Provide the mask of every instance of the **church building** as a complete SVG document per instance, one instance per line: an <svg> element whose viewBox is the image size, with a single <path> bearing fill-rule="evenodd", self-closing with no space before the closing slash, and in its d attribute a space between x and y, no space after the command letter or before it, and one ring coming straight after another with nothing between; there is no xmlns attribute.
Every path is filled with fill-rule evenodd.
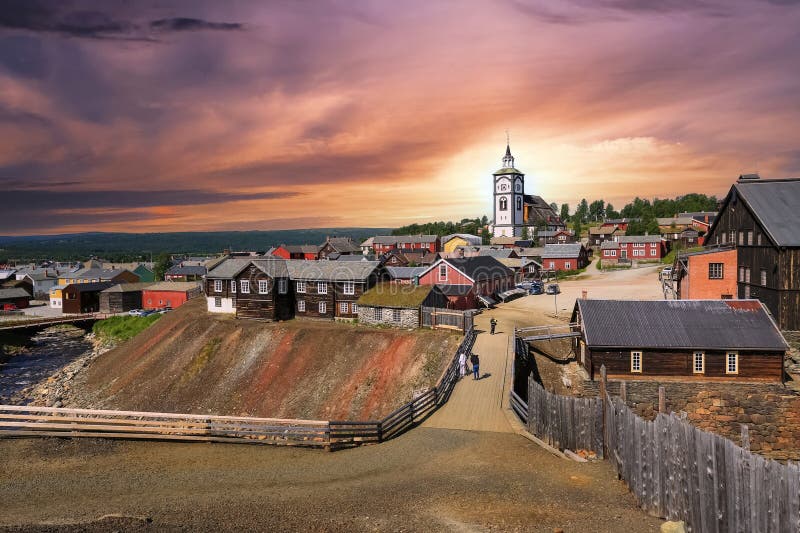
<svg viewBox="0 0 800 533"><path fill-rule="evenodd" d="M511 153L509 144L502 162L503 167L493 174L493 215L492 237L522 237L524 227L528 227L529 233L533 237L536 228L554 231L565 229L565 225L552 207L543 199L539 196L525 194L524 179L524 174L514 167L514 158Z"/></svg>

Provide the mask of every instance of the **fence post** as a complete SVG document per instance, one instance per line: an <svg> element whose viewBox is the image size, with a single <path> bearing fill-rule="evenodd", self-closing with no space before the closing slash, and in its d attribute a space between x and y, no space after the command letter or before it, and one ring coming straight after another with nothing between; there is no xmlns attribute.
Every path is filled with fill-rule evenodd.
<svg viewBox="0 0 800 533"><path fill-rule="evenodd" d="M607 441L606 415L607 405L607 371L605 365L603 364L600 370L601 378L600 387L600 391L602 402L602 424L603 446L603 456L608 458Z"/></svg>
<svg viewBox="0 0 800 533"><path fill-rule="evenodd" d="M625 403L627 403L627 388L626 383L624 380L620 382L620 396L621 400Z"/></svg>
<svg viewBox="0 0 800 533"><path fill-rule="evenodd" d="M741 440L742 442L741 447L746 451L750 452L750 446L749 427L745 424L741 424Z"/></svg>
<svg viewBox="0 0 800 533"><path fill-rule="evenodd" d="M659 413L666 414L666 403L665 386L659 386L658 393L659 397L658 402L658 409Z"/></svg>

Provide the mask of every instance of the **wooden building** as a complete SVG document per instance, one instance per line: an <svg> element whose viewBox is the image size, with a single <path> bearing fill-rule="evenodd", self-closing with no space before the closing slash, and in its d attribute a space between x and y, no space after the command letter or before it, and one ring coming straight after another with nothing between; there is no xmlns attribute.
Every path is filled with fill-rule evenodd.
<svg viewBox="0 0 800 533"><path fill-rule="evenodd" d="M173 266L165 272L164 280L170 282L186 282L201 281L207 273L207 268L203 265L196 265L179 263L178 265Z"/></svg>
<svg viewBox="0 0 800 533"><path fill-rule="evenodd" d="M331 254L346 255L361 254L361 247L354 242L350 237L327 237L325 243L320 244L318 255L319 259L327 259Z"/></svg>
<svg viewBox="0 0 800 533"><path fill-rule="evenodd" d="M142 290L142 308L150 310L154 309L175 308L180 306L190 299L202 295L202 282L196 281L166 281L149 285Z"/></svg>
<svg viewBox="0 0 800 533"><path fill-rule="evenodd" d="M554 230L546 230L537 230L536 235L539 245L543 246L546 244L567 244L576 242L576 238L574 232L566 229Z"/></svg>
<svg viewBox="0 0 800 533"><path fill-rule="evenodd" d="M384 283L379 283L364 293L357 301L359 323L375 325L381 324L397 327L416 328L422 326L421 315L421 307L445 308L449 300L436 285L423 285Z"/></svg>
<svg viewBox="0 0 800 533"><path fill-rule="evenodd" d="M378 261L321 261L317 262L295 261L286 262L295 298L295 316L304 318L353 320L358 318L358 299L378 282L386 278L386 273Z"/></svg>
<svg viewBox="0 0 800 533"><path fill-rule="evenodd" d="M402 284L412 284L421 274L428 269L425 267L391 267L387 266L386 269L389 281Z"/></svg>
<svg viewBox="0 0 800 533"><path fill-rule="evenodd" d="M602 265L630 264L644 262L659 262L667 252L666 242L659 235L628 236L624 235L616 237L613 241L606 241L601 244L601 257Z"/></svg>
<svg viewBox="0 0 800 533"><path fill-rule="evenodd" d="M293 298L286 261L278 258L256 259L232 257L220 263L207 274L205 292L207 299L208 312L234 314L238 317L266 320L285 320L293 317Z"/></svg>
<svg viewBox="0 0 800 533"><path fill-rule="evenodd" d="M514 274L513 270L505 266L493 257L485 256L476 257L441 259L423 272L419 277L419 285L437 285L449 299L448 307L455 309L472 309L477 308L479 303L490 306L494 301L494 294L514 288Z"/></svg>
<svg viewBox="0 0 800 533"><path fill-rule="evenodd" d="M645 301L589 300L578 299L575 304L571 321L581 333L572 346L579 362L593 380L599 378L601 366L605 365L609 378L641 380L723 381L783 382L783 362L788 345L769 314L760 302L752 300L667 300Z"/></svg>
<svg viewBox="0 0 800 533"><path fill-rule="evenodd" d="M482 243L482 238L479 236L468 234L459 234L452 234L441 237L441 242L442 252L448 254L454 252L457 247L462 246L480 246Z"/></svg>
<svg viewBox="0 0 800 533"><path fill-rule="evenodd" d="M547 270L566 271L577 270L586 267L589 263L588 252L582 244L577 243L571 244L549 244L545 246L541 256L542 262L542 267Z"/></svg>
<svg viewBox="0 0 800 533"><path fill-rule="evenodd" d="M6 308L21 309L29 307L31 296L25 289L17 287L13 288L0 288L0 310L5 310Z"/></svg>
<svg viewBox="0 0 800 533"><path fill-rule="evenodd" d="M762 180L754 176L744 177L734 184L723 202L721 209L705 238L705 246L730 245L735 247L737 260L737 298L756 298L765 304L783 330L800 330L800 178L773 180Z"/></svg>
<svg viewBox="0 0 800 533"><path fill-rule="evenodd" d="M100 312L114 314L142 308L142 290L153 283L126 283L114 285L100 292L99 308Z"/></svg>
<svg viewBox="0 0 800 533"><path fill-rule="evenodd" d="M425 251L437 253L441 251L441 242L439 237L435 235L404 235L400 236L377 236L373 237L372 246L376 254L381 255L393 250L410 251Z"/></svg>
<svg viewBox="0 0 800 533"><path fill-rule="evenodd" d="M140 277L126 269L105 269L97 267L89 267L73 272L59 274L58 285L64 285L84 283L98 283L102 282L121 283L136 283L141 281Z"/></svg>
<svg viewBox="0 0 800 533"><path fill-rule="evenodd" d="M288 245L282 244L271 251L271 255L285 259L293 259L316 260L319 258L320 248L316 245Z"/></svg>
<svg viewBox="0 0 800 533"><path fill-rule="evenodd" d="M67 314L92 313L100 311L100 293L114 284L113 282L105 281L106 282L82 283L75 283L65 286L62 292L62 312Z"/></svg>
<svg viewBox="0 0 800 533"><path fill-rule="evenodd" d="M625 231L617 227L601 225L602 226L593 226L588 229L589 246L594 247L600 247L604 242L613 241L615 237L625 235Z"/></svg>

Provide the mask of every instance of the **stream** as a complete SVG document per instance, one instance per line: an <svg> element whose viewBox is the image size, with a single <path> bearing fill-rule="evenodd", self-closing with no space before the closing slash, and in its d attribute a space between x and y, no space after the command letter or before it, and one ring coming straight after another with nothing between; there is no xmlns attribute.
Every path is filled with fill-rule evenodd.
<svg viewBox="0 0 800 533"><path fill-rule="evenodd" d="M18 399L14 398L18 393L27 387L45 379L70 362L92 351L93 345L86 337L86 332L80 328L69 326L55 326L38 332L33 335L23 351L17 354L6 358L5 362L0 363L0 404L20 403Z"/></svg>

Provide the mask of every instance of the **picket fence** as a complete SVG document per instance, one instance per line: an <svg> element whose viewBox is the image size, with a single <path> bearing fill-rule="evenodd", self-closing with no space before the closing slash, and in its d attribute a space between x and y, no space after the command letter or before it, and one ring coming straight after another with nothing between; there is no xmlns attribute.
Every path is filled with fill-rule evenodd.
<svg viewBox="0 0 800 533"><path fill-rule="evenodd" d="M561 449L582 449L593 450L610 461L620 478L625 481L642 508L650 514L671 520L683 520L691 532L780 533L800 533L800 465L793 463L783 464L755 454L718 435L695 428L678 415L659 413L653 422L642 419L619 398L609 396L605 382L601 386L601 397L591 399L561 396L547 392L530 378L528 403L511 391L511 406L532 434Z"/></svg>

